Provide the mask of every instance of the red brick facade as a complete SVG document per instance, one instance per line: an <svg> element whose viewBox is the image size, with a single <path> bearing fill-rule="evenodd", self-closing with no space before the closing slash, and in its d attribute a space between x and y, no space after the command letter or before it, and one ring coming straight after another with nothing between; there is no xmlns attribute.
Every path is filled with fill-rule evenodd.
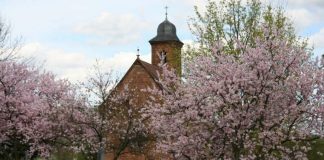
<svg viewBox="0 0 324 160"><path fill-rule="evenodd" d="M156 66L158 66L161 62L161 58L160 54L163 52L167 53L166 54L166 61L169 66L177 70L178 73L181 74L181 49L183 44L178 42L174 42L170 41L172 42L165 42L155 43L151 45L152 50L151 59L151 63Z"/></svg>
<svg viewBox="0 0 324 160"><path fill-rule="evenodd" d="M133 92L132 94L136 95L135 103L134 107L142 107L148 99L150 97L150 93L141 91L144 89L155 87L156 88L161 88L157 82L158 78L158 72L160 72L158 65L161 61L160 53L163 52L166 54L166 62L169 66L177 71L180 76L181 72L181 49L183 44L177 37L175 31L175 26L171 23L166 20L159 25L158 34L155 38L150 41L152 49L152 65L139 59L138 57L116 87L117 92L122 90L127 85L129 89ZM166 154L162 154L156 150L154 141L149 144L149 148L141 154L132 153L126 149L123 154L119 157L119 160L134 160L163 159L167 159ZM114 156L113 153L106 153L106 160L112 160ZM164 30L165 25L166 27L170 27L174 30ZM168 40L167 37L171 37L173 39ZM171 31L173 34L170 35Z"/></svg>
<svg viewBox="0 0 324 160"><path fill-rule="evenodd" d="M127 84L128 88L132 91L131 95L132 94L136 95L136 99L134 99L135 104L134 107L142 107L148 99L148 97L151 95L147 92L142 91L142 89L153 88L153 87L158 88L159 88L158 82L157 84L156 82L158 73L158 67L154 66L139 59L136 59L136 60L116 87L117 92L122 90ZM159 152L155 150L154 143L155 142L149 142L148 146L152 146L142 154L133 153L127 149L123 152L123 153L119 158L119 160L138 160L157 159L161 159L161 155L159 155ZM106 153L106 160L113 160L114 154L112 153Z"/></svg>

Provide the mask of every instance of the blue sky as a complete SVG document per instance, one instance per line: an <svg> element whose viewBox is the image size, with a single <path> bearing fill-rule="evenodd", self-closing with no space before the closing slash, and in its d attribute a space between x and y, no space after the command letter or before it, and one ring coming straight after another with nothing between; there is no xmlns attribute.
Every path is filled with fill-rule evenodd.
<svg viewBox="0 0 324 160"><path fill-rule="evenodd" d="M0 15L5 22L11 25L13 36L21 36L23 41L23 46L21 50L21 54L28 57L33 56L39 63L43 63L46 68L61 77L67 78L75 82L78 80L83 80L88 73L89 69L96 59L101 60L105 69L113 68L118 71L125 72L135 59L137 46L140 48L141 58L150 62L150 46L148 41L156 35L156 29L159 23L163 21L165 17L164 12L164 6L169 5L169 20L175 24L177 28L178 37L185 43L191 43L194 39L189 30L187 22L190 17L194 16L193 6L198 5L201 9L206 2L203 0L54 0L0 0ZM278 0L286 9L287 13L294 22L298 33L301 36L310 38L310 43L314 44L316 56L324 52L324 0Z"/></svg>

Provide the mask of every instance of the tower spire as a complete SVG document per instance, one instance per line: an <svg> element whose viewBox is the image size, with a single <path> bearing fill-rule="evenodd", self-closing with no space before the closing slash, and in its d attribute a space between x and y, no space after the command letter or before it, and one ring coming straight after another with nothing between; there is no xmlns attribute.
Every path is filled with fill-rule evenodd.
<svg viewBox="0 0 324 160"><path fill-rule="evenodd" d="M168 18L168 6L166 4L165 8L166 12L165 11L166 21Z"/></svg>

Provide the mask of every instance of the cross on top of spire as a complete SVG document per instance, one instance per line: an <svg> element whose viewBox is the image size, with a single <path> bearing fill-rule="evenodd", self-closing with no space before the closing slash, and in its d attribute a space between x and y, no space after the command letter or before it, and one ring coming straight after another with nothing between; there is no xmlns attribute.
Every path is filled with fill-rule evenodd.
<svg viewBox="0 0 324 160"><path fill-rule="evenodd" d="M165 6L165 10L167 11L165 13L166 17L166 21L168 17L167 18L168 14L168 6Z"/></svg>
<svg viewBox="0 0 324 160"><path fill-rule="evenodd" d="M139 58L140 54L140 50L141 49L137 48L137 56L136 54L137 58Z"/></svg>

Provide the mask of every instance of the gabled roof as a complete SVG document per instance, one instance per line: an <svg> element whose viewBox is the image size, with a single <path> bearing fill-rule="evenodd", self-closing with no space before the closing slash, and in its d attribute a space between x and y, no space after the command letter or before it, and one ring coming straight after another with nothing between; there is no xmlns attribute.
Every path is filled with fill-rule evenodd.
<svg viewBox="0 0 324 160"><path fill-rule="evenodd" d="M131 66L120 81L118 83L115 88L119 88L117 87L124 81L125 77L127 77L130 72L134 67L134 66L138 64L144 68L144 69L149 75L158 86L162 89L162 87L158 82L158 72L160 71L159 67L156 66L141 60L139 59L141 58L137 58L133 63Z"/></svg>
<svg viewBox="0 0 324 160"><path fill-rule="evenodd" d="M138 58L139 61L146 71L149 72L149 73L152 77L154 80L158 80L159 76L158 78L158 73L160 69L160 68L156 66L141 60Z"/></svg>

